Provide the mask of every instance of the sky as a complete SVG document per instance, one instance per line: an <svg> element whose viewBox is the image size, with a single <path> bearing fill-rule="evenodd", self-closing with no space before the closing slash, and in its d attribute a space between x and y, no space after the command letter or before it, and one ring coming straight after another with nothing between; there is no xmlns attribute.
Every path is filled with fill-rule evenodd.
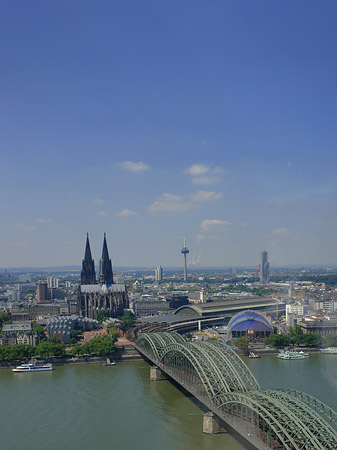
<svg viewBox="0 0 337 450"><path fill-rule="evenodd" d="M81 264L88 231L95 262L100 258L104 231L114 266L181 266L184 260L180 252L186 235L190 264L198 262L203 267L228 266L256 266L262 250L268 250L271 264L277 266L323 264L337 265L337 145L337 30L335 23L337 4L334 0L317 1L305 0L274 2L268 0L158 1L70 0L54 2L17 0L2 2L0 23L0 268Z"/></svg>

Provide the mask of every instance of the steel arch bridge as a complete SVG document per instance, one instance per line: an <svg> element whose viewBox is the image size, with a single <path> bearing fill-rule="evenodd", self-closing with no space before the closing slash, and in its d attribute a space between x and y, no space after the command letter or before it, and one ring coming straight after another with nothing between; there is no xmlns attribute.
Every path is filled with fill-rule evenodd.
<svg viewBox="0 0 337 450"><path fill-rule="evenodd" d="M325 404L305 393L294 390L265 390L261 388L251 372L238 355L225 344L215 341L188 343L178 333L141 333L134 344L136 348L157 366L199 399L221 418L245 437L258 442L257 448L266 449L309 450L328 449L337 450L337 414Z"/></svg>

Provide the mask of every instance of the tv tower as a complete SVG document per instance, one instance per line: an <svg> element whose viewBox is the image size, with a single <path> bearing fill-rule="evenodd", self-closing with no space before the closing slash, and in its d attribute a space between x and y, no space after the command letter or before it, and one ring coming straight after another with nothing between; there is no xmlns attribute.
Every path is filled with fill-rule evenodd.
<svg viewBox="0 0 337 450"><path fill-rule="evenodd" d="M181 252L184 256L184 281L186 281L187 277L187 269L186 256L189 252L188 248L186 246L186 236L184 236L184 246Z"/></svg>

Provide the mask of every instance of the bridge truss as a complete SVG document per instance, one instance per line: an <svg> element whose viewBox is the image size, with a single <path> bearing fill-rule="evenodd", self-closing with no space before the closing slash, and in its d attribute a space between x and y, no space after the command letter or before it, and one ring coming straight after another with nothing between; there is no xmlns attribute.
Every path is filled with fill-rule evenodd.
<svg viewBox="0 0 337 450"><path fill-rule="evenodd" d="M155 364L200 399L228 423L241 430L263 443L261 448L299 450L337 449L337 413L320 401L302 392L294 390L263 390L241 358L226 344L215 341L188 343L177 333L160 332L162 333L141 333L137 339L135 347Z"/></svg>

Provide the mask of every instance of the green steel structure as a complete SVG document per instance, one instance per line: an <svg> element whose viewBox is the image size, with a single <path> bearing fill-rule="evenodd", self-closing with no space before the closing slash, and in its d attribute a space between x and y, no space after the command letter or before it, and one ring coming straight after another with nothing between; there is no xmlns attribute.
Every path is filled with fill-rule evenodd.
<svg viewBox="0 0 337 450"><path fill-rule="evenodd" d="M263 390L239 356L225 344L215 341L188 343L177 333L161 332L163 333L144 333L139 335L135 344L136 348L157 366L192 393L220 417L249 440L260 443L256 448L273 449L302 450L337 449L337 413L318 400L302 392L293 390Z"/></svg>

